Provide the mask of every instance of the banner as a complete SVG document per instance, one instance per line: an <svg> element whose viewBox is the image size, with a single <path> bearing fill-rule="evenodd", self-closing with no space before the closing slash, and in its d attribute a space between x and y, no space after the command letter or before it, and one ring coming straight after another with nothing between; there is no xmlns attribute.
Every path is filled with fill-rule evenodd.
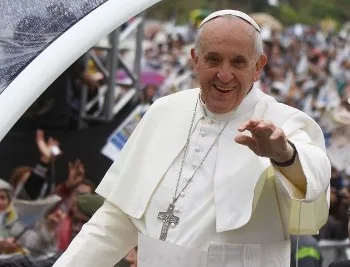
<svg viewBox="0 0 350 267"><path fill-rule="evenodd" d="M147 111L150 105L146 104L139 104L131 113L122 123L108 138L105 146L102 148L101 153L105 156L111 159L112 161L116 160L120 152L124 146L141 119Z"/></svg>
<svg viewBox="0 0 350 267"><path fill-rule="evenodd" d="M19 199L14 199L14 206L17 212L18 216L18 220L24 225L28 227L33 227L37 221L42 221L48 211L56 204L61 201L61 197L57 195L52 195L42 199L31 201Z"/></svg>

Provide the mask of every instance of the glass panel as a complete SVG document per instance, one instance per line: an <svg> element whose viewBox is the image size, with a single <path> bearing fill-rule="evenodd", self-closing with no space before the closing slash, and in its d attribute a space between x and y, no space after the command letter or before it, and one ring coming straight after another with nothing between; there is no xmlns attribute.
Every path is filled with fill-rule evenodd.
<svg viewBox="0 0 350 267"><path fill-rule="evenodd" d="M0 94L28 64L54 40L83 17L107 0L61 0L60 2L52 0L0 0L0 23L1 27L0 32Z"/></svg>

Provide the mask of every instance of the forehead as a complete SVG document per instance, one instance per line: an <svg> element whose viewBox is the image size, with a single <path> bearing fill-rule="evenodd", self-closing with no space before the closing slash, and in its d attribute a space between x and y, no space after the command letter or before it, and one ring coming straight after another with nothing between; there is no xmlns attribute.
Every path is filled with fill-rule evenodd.
<svg viewBox="0 0 350 267"><path fill-rule="evenodd" d="M215 53L225 52L227 50L235 54L246 54L248 55L254 51L254 38L255 30L252 25L241 19L233 17L231 18L222 17L218 17L210 21L203 25L201 36L201 48L206 50L202 52L217 52Z"/></svg>

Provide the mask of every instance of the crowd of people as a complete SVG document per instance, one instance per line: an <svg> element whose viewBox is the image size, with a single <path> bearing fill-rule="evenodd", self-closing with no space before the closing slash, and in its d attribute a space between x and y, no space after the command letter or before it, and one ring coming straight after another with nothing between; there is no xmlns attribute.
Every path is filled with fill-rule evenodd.
<svg viewBox="0 0 350 267"><path fill-rule="evenodd" d="M43 130L37 130L35 141L40 155L35 166L28 166L22 165L15 168L7 181L0 179L0 210L1 218L0 225L1 229L0 248L0 266L52 266L55 261L67 248L72 240L103 202L103 198L94 193L96 185L87 178L84 164L78 158L68 163L67 169L68 177L64 182L57 185L52 177L52 162L58 160L62 152L57 140L51 137L45 138ZM120 262L118 266L136 261L134 257L135 250L131 250L124 261Z"/></svg>
<svg viewBox="0 0 350 267"><path fill-rule="evenodd" d="M330 214L327 224L322 228L318 236L308 236L305 240L305 246L314 247L313 253L298 255L300 261L299 266L321 266L322 256L317 244L318 239L343 240L348 238L348 211L350 203L350 162L347 152L350 148L347 141L350 127L350 28L345 28L339 32L332 30L327 31L317 26L307 26L296 25L282 31L277 31L267 25L260 25L268 61L259 83L262 90L273 96L279 101L303 111L319 123L323 130L332 167ZM102 204L101 198L94 193L95 185L86 178L84 164L78 159L68 163L68 176L65 182L56 186L50 178L51 161L58 159L60 154L59 142L52 138L45 139L44 130L37 130L36 143L41 155L36 166L18 166L11 176L0 180L0 216L1 231L0 250L1 256L17 254L31 255L36 258L24 258L31 264L35 262L41 266L51 266L55 258L67 248L70 242L79 231L83 225ZM191 61L190 52L196 32L197 21L192 21L185 27L177 27L171 24L150 21L146 24L141 65L142 102L150 104L160 97L199 86ZM58 196L59 200L50 206L34 225L25 225L20 215L16 210L16 206L28 202L36 203L53 195ZM91 58L80 72L84 75L79 75L79 82L87 84L92 95L98 93L99 87L104 81ZM135 54L135 48L129 42L121 43L120 52L121 57L129 67ZM134 248L119 265L137 266L136 259L137 248ZM90 51L104 58L104 53L95 48ZM116 75L120 82L125 78L120 69ZM37 260L45 257L44 265ZM303 249L303 239L300 239L300 249ZM302 265L303 259L307 265Z"/></svg>

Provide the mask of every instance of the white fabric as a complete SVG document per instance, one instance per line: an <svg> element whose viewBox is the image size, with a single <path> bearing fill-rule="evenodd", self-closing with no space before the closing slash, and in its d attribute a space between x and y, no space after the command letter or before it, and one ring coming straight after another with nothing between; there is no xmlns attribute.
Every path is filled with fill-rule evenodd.
<svg viewBox="0 0 350 267"><path fill-rule="evenodd" d="M192 267L230 267L234 266L251 267L284 267L289 266L288 259L281 256L289 253L290 245L289 241L283 241L261 245L257 244L232 244L228 243L220 244L214 243L209 246L208 251L200 251L157 240L141 234L139 235L138 256L138 267L156 267L160 266L175 267L183 266Z"/></svg>
<svg viewBox="0 0 350 267"><path fill-rule="evenodd" d="M10 184L4 180L2 179L0 179L0 190L6 190L11 192L12 190L12 188Z"/></svg>
<svg viewBox="0 0 350 267"><path fill-rule="evenodd" d="M238 109L231 114L233 119L223 133L211 157L216 155L215 169L211 165L205 166L178 204L182 212L179 225L169 231L169 241L176 244L201 251L208 251L208 247L213 243L254 244L263 244L288 241L289 233L298 230L305 234L315 233L325 223L328 209L327 201L320 201L314 209L313 202L325 199L330 175L330 164L324 152L325 148L322 132L315 122L296 109L277 103L257 88L253 88ZM158 238L162 224L157 218L158 212L166 210L174 192L178 162L187 137L195 102L199 94L199 89L185 91L157 100L142 120L124 148L118 161L113 164L96 191L107 199L107 201L72 243L68 250L54 266L80 266L93 267L97 262L103 266L112 266L113 259L120 259L132 246L137 244L137 231L154 238ZM238 134L237 129L242 123L251 118L258 118L270 120L283 129L287 136L296 146L301 164L307 179L307 191L305 199L301 199L296 190L283 175L273 170L269 160L257 156L247 148L234 142L233 137ZM219 127L214 124L210 126L201 120L203 113L197 112L195 120L196 126L192 139L190 151L192 158L186 163L185 172L187 176L192 162L196 162L195 145L207 147ZM291 200L295 198L311 208L306 216L301 216L302 229L297 229L299 216ZM200 129L206 125L208 141L200 137ZM276 248L282 258L288 260L290 255L281 248Z"/></svg>
<svg viewBox="0 0 350 267"><path fill-rule="evenodd" d="M185 245L206 251L211 241L222 242L231 242L238 241L242 243L250 242L259 243L285 240L279 213L276 199L270 199L260 203L261 212L257 212L255 220L248 224L242 234L240 231L229 233L230 239L227 232L217 234L214 195L214 181L226 176L230 176L230 169L222 167L216 167L226 158L236 165L240 157L237 153L232 159L224 148L234 143L233 138L239 126L246 118L240 120L234 119L235 113L220 115L215 115L199 107L194 125L196 126L191 136L188 152L188 156L185 161L183 172L179 185L178 194L186 184L186 180L192 175L227 120L231 120L225 129L219 142L212 149L202 166L195 175L194 179L185 190L184 193L175 204L175 215L180 217L180 223L174 229L170 228L167 240L178 245ZM135 222L144 233L154 238L159 238L162 226L162 222L157 217L158 212L167 210L175 191L177 180L183 156L183 151L177 157L168 170L155 191L144 215L144 219L141 223ZM238 194L233 196L227 204L231 210L236 210L246 202L250 201L250 195ZM254 93L258 92L254 90L247 100L254 100ZM271 225L275 230L274 234L267 231ZM266 189L267 194L273 194L273 190ZM265 235L259 232L266 226ZM242 183L241 179L237 179L237 183ZM205 113L210 114L205 117Z"/></svg>

